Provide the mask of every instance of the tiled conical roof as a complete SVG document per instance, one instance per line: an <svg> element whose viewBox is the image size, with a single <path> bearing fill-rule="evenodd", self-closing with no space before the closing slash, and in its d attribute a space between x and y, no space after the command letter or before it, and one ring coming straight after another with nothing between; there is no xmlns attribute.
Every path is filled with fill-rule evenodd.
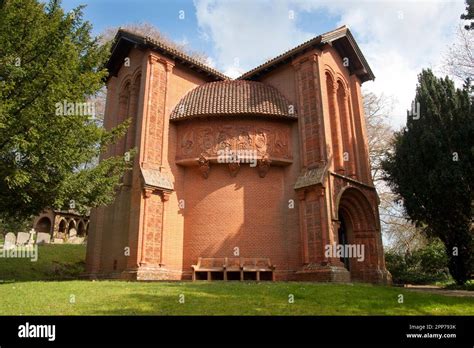
<svg viewBox="0 0 474 348"><path fill-rule="evenodd" d="M199 117L233 115L260 115L272 117L296 119L296 108L275 88L260 82L241 80L226 80L215 82L207 83L192 90L182 98L171 113L170 120L178 120Z"/></svg>

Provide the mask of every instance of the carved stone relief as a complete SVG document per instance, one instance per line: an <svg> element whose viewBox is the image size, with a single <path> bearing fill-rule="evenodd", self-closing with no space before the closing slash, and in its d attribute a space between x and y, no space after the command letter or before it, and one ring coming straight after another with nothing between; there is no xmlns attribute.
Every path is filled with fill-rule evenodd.
<svg viewBox="0 0 474 348"><path fill-rule="evenodd" d="M195 157L199 157L201 154L207 157L212 157L217 156L219 150L230 150L234 151L249 150L256 150L259 157L266 155L272 157L286 159L291 159L291 141L289 128L268 125L264 127L250 124L246 125L224 125L196 126L191 124L180 129L180 139L178 149L177 158L181 159Z"/></svg>

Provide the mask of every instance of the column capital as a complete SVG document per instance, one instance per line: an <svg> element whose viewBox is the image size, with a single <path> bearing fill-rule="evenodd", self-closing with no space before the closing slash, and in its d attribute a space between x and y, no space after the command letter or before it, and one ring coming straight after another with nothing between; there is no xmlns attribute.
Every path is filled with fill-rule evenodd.
<svg viewBox="0 0 474 348"><path fill-rule="evenodd" d="M153 188L148 187L144 187L143 190L143 197L146 199L150 198L152 195L154 190L153 189Z"/></svg>
<svg viewBox="0 0 474 348"><path fill-rule="evenodd" d="M169 200L171 193L171 192L166 191L162 191L162 202L165 202Z"/></svg>

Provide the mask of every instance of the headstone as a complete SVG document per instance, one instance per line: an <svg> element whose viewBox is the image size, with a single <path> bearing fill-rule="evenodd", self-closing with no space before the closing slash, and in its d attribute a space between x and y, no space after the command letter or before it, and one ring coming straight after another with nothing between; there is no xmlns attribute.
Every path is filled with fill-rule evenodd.
<svg viewBox="0 0 474 348"><path fill-rule="evenodd" d="M83 243L85 238L83 237L73 237L69 239L68 238L68 243L71 244L81 244Z"/></svg>
<svg viewBox="0 0 474 348"><path fill-rule="evenodd" d="M7 250L15 248L16 242L16 236L14 233L10 232L6 234L4 244L4 250Z"/></svg>
<svg viewBox="0 0 474 348"><path fill-rule="evenodd" d="M33 229L31 229L29 233L30 235L28 243L28 245L33 245L35 241L35 237L36 231Z"/></svg>
<svg viewBox="0 0 474 348"><path fill-rule="evenodd" d="M77 230L75 228L71 228L69 231L69 237L75 237L77 234Z"/></svg>
<svg viewBox="0 0 474 348"><path fill-rule="evenodd" d="M26 245L28 242L30 238L30 234L26 232L19 232L17 233L17 237L16 244L19 245Z"/></svg>
<svg viewBox="0 0 474 348"><path fill-rule="evenodd" d="M51 240L51 235L48 233L40 232L37 234L37 238L36 242L38 245L41 244L49 244Z"/></svg>
<svg viewBox="0 0 474 348"><path fill-rule="evenodd" d="M63 244L64 242L65 241L61 238L54 238L53 241L54 244Z"/></svg>

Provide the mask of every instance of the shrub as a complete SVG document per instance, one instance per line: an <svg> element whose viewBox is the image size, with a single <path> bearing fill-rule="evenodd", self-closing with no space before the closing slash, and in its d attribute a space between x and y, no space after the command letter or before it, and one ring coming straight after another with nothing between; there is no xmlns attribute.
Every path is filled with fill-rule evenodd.
<svg viewBox="0 0 474 348"><path fill-rule="evenodd" d="M450 278L447 266L448 262L444 246L439 240L434 240L426 246L415 251L411 254L405 254L405 255L390 251L385 252L386 267L391 273L394 284L426 284L433 283L437 281L444 281Z"/></svg>

